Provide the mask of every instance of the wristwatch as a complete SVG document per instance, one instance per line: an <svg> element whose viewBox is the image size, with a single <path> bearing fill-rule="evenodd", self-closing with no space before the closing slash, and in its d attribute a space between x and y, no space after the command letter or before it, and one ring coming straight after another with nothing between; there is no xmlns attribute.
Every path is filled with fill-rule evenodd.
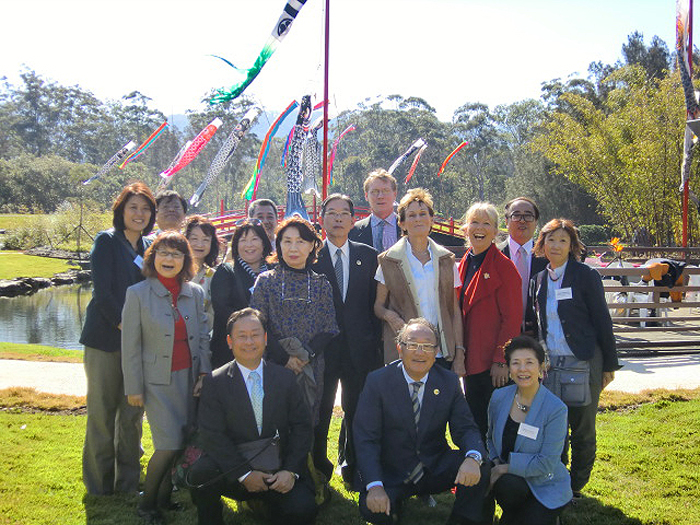
<svg viewBox="0 0 700 525"><path fill-rule="evenodd" d="M466 458L470 458L475 460L479 466L480 467L481 467L483 462L481 454L477 452L470 452L466 454Z"/></svg>

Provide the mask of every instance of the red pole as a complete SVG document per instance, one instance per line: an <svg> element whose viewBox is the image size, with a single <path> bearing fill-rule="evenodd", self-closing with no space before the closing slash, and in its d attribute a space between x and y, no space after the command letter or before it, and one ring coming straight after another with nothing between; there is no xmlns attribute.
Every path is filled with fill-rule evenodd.
<svg viewBox="0 0 700 525"><path fill-rule="evenodd" d="M326 0L325 5L325 47L324 70L324 111L323 134L323 154L322 181L323 185L322 192L322 196L324 200L327 196L328 176L328 127L329 121L328 117L329 103L329 16L329 10L330 0Z"/></svg>
<svg viewBox="0 0 700 525"><path fill-rule="evenodd" d="M683 247L688 247L688 212L689 190L689 180L685 180L683 191ZM693 23L693 0L689 0L688 41L688 48L689 70L692 79L693 63L693 53L692 55L693 47L692 43Z"/></svg>

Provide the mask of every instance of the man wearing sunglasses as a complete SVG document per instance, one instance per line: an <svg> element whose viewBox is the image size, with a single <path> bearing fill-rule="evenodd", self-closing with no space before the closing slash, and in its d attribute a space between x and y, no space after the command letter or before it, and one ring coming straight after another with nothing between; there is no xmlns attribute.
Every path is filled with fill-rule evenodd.
<svg viewBox="0 0 700 525"><path fill-rule="evenodd" d="M518 197L508 202L505 206L505 212L506 224L509 235L507 241L499 247L503 253L513 261L521 277L522 288L521 292L524 316L521 331L525 333L534 333L536 320L533 311L529 308L527 291L531 278L545 268L548 262L546 258L533 256L533 239L539 217L539 210L535 202L526 197Z"/></svg>
<svg viewBox="0 0 700 525"><path fill-rule="evenodd" d="M434 364L439 340L436 328L422 317L409 320L397 334L397 347L400 359L369 374L360 398L354 420L355 447L360 480L359 508L363 518L373 524L393 524L400 520L403 501L413 495L437 494L457 487L455 502L447 524L478 524L484 521L482 510L490 479L490 464L482 461L486 454L480 435L461 389L458 377L452 372ZM459 449L451 449L445 438L448 423L452 440Z"/></svg>

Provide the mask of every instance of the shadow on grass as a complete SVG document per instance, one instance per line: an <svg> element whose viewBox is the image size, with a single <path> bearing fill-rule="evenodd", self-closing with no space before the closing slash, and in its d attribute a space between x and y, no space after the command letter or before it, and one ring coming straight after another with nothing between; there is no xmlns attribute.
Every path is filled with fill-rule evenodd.
<svg viewBox="0 0 700 525"><path fill-rule="evenodd" d="M595 498L585 497L572 503L565 509L561 515L561 525L643 525L645 523L636 518L632 518L628 516L618 508L604 504Z"/></svg>

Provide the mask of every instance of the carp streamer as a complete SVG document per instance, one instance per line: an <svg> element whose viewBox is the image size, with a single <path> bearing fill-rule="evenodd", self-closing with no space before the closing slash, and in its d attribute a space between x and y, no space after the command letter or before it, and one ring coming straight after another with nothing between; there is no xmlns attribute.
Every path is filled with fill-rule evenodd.
<svg viewBox="0 0 700 525"><path fill-rule="evenodd" d="M307 0L288 0L270 36L264 45L262 50L250 69L240 69L236 67L229 61L221 57L215 56L223 61L238 71L245 75L244 79L227 90L223 89L218 90L216 95L213 96L209 103L213 105L225 102L233 99L240 95L257 76L274 52L279 44L288 33L295 18Z"/></svg>
<svg viewBox="0 0 700 525"><path fill-rule="evenodd" d="M191 206L196 207L206 189L211 183L221 172L232 156L241 140L261 111L259 107L249 109L226 140L212 162L206 176L189 201Z"/></svg>
<svg viewBox="0 0 700 525"><path fill-rule="evenodd" d="M427 144L424 144L418 151L415 156L404 182L406 185L410 181L415 171L417 165L423 153L427 148Z"/></svg>
<svg viewBox="0 0 700 525"><path fill-rule="evenodd" d="M440 177L440 176L449 162L455 154L468 144L468 142L464 141L454 149L447 157L441 166L438 172L437 176Z"/></svg>
<svg viewBox="0 0 700 525"><path fill-rule="evenodd" d="M136 159L148 149L161 135L165 129L168 125L167 121L165 121L132 153L125 159L122 162L118 167L122 169L130 162Z"/></svg>
<svg viewBox="0 0 700 525"><path fill-rule="evenodd" d="M268 130L262 143L260 149L253 175L240 195L248 201L252 201L256 198L256 194L260 178L260 174L265 163L271 143L272 138L278 130L282 123L293 111L299 105L296 100L291 102L288 106L278 117L272 124Z"/></svg>
<svg viewBox="0 0 700 525"><path fill-rule="evenodd" d="M130 141L125 145L107 161L104 165L96 174L82 182L83 185L86 185L100 177L105 174L116 164L130 152L136 145L134 141Z"/></svg>
<svg viewBox="0 0 700 525"><path fill-rule="evenodd" d="M217 117L209 124L191 141L187 142L167 169L163 171L160 175L163 179L159 188L163 188L169 185L174 175L183 168L193 161L200 152L213 136L221 125L222 121Z"/></svg>
<svg viewBox="0 0 700 525"><path fill-rule="evenodd" d="M418 138L405 152L405 153L398 157L391 166L388 171L391 175L398 167L398 166L411 156L411 155L417 151L427 143L421 138Z"/></svg>

